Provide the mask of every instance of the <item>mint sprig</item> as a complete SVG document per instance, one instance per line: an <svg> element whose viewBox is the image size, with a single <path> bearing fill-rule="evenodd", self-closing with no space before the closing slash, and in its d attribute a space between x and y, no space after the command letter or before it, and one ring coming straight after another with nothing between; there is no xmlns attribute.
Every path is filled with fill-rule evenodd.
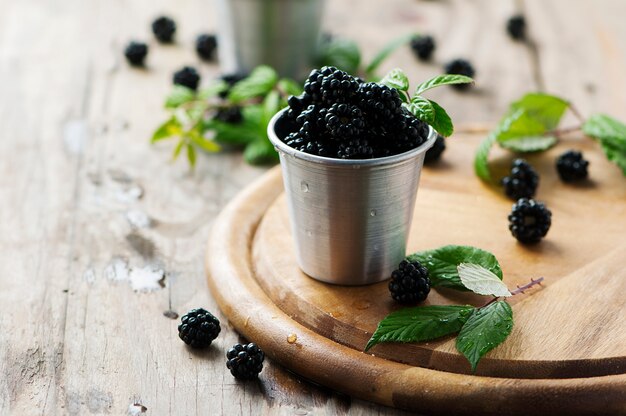
<svg viewBox="0 0 626 416"><path fill-rule="evenodd" d="M626 177L626 125L615 119L607 115L601 114L595 114L588 118L582 126L583 131L586 135L599 141L604 152L608 159L618 165Z"/></svg>

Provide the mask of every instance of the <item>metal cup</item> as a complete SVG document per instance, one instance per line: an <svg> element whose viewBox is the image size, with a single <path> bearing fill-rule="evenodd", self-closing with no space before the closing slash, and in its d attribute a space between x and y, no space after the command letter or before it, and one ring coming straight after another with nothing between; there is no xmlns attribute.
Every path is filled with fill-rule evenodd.
<svg viewBox="0 0 626 416"><path fill-rule="evenodd" d="M268 137L279 153L298 265L307 275L324 282L345 285L361 285L375 283L390 277L391 273L404 258L424 156L436 139L436 132L430 127L428 140L418 148L398 155L375 159L349 160L321 157L302 152L288 146L277 136L276 129L283 130L280 125L285 109L273 116L268 127Z"/></svg>
<svg viewBox="0 0 626 416"><path fill-rule="evenodd" d="M317 52L324 0L217 0L219 46L218 51L221 69L226 73L248 73L257 66L263 64L272 66L280 75L297 79L304 79L310 71Z"/></svg>

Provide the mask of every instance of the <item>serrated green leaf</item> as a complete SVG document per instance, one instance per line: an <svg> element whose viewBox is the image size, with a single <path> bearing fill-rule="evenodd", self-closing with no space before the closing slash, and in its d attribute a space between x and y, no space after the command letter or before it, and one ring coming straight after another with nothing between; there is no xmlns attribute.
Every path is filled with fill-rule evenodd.
<svg viewBox="0 0 626 416"><path fill-rule="evenodd" d="M473 83L475 81L471 78L463 75L449 74L445 74L443 75L439 75L419 84L416 88L414 95L420 95L424 92L428 90L442 85L459 84Z"/></svg>
<svg viewBox="0 0 626 416"><path fill-rule="evenodd" d="M196 162L196 153L195 148L191 143L187 143L186 148L188 161L192 169L193 167L194 169Z"/></svg>
<svg viewBox="0 0 626 416"><path fill-rule="evenodd" d="M490 295L498 297L507 297L512 296L507 287L500 279L499 277L489 270L480 265L471 263L462 263L457 266L457 271L461 281L466 288L475 293L482 295Z"/></svg>
<svg viewBox="0 0 626 416"><path fill-rule="evenodd" d="M183 148L187 142L188 141L184 138L181 138L174 149L172 156L172 160L176 160L179 156Z"/></svg>
<svg viewBox="0 0 626 416"><path fill-rule="evenodd" d="M155 142L175 136L180 136L182 133L182 127L180 123L176 117L173 116L165 122L160 126L157 129L153 134L151 139L151 143L155 143Z"/></svg>
<svg viewBox="0 0 626 416"><path fill-rule="evenodd" d="M411 100L407 107L407 108L414 116L428 124L431 125L435 122L436 113L435 109L430 101L420 96L414 96Z"/></svg>
<svg viewBox="0 0 626 416"><path fill-rule="evenodd" d="M192 143L196 145L203 150L210 153L218 152L220 149L220 147L215 141L206 139L196 131L193 131L188 134L188 136Z"/></svg>
<svg viewBox="0 0 626 416"><path fill-rule="evenodd" d="M236 103L256 97L263 96L273 89L278 81L278 76L275 70L268 66L263 65L255 68L248 77L238 82L231 87L228 97L229 100Z"/></svg>
<svg viewBox="0 0 626 416"><path fill-rule="evenodd" d="M471 246L449 245L432 250L429 250L413 253L406 258L410 261L419 261L422 265L428 269L432 287L446 287L458 290L464 291L468 290L461 281L458 273L457 266L462 263L471 263L481 265L493 273L500 279L502 279L502 270L495 256L487 251Z"/></svg>
<svg viewBox="0 0 626 416"><path fill-rule="evenodd" d="M196 95L195 91L183 86L179 85L174 85L172 90L166 98L165 105L166 108L175 108L181 105L196 99Z"/></svg>
<svg viewBox="0 0 626 416"><path fill-rule="evenodd" d="M595 114L588 118L583 125L583 132L587 135L599 141L602 148L605 154L609 160L615 163L621 168L624 175L626 176L626 125L615 119L605 114Z"/></svg>
<svg viewBox="0 0 626 416"><path fill-rule="evenodd" d="M569 106L569 102L559 97L543 93L530 93L525 95L520 99L512 103L510 109L510 113L520 110L544 126L545 131L555 129L558 125L561 118Z"/></svg>
<svg viewBox="0 0 626 416"><path fill-rule="evenodd" d="M279 89L287 95L292 95L296 96L302 93L303 89L302 85L291 79L287 78L283 78L279 80L278 85Z"/></svg>
<svg viewBox="0 0 626 416"><path fill-rule="evenodd" d="M499 142L500 146L504 148L515 152L526 153L544 151L554 146L559 141L556 137L550 135L546 136L524 136L506 140Z"/></svg>
<svg viewBox="0 0 626 416"><path fill-rule="evenodd" d="M430 104L434 108L435 112L435 118L431 126L441 135L445 137L451 136L454 130L452 120L443 107L442 107L437 103L429 99Z"/></svg>
<svg viewBox="0 0 626 416"><path fill-rule="evenodd" d="M277 113L280 108L280 96L278 91L271 91L265 98L263 102L263 125L262 127L264 132L271 118Z"/></svg>
<svg viewBox="0 0 626 416"><path fill-rule="evenodd" d="M391 41L378 52L373 59L370 64L366 67L365 71L368 77L373 75L383 61L392 53L398 48L403 45L407 44L416 34L411 33L397 38Z"/></svg>
<svg viewBox="0 0 626 416"><path fill-rule="evenodd" d="M505 301L497 301L485 307L475 310L462 327L456 341L456 348L460 352L467 358L471 366L472 372L474 372L478 363L483 356L503 342L508 337L512 330L513 324L513 313L509 304Z"/></svg>
<svg viewBox="0 0 626 416"><path fill-rule="evenodd" d="M247 163L255 165L273 163L278 162L278 155L273 146L267 137L262 138L264 139L260 139L248 144L244 151L244 159Z"/></svg>
<svg viewBox="0 0 626 416"><path fill-rule="evenodd" d="M252 125L244 119L243 123L237 124L231 124L222 122L214 119L204 121L204 130L207 132L211 131L214 132L213 140L219 143L225 143L233 145L244 145L256 140L259 138L258 131L258 126L256 123Z"/></svg>
<svg viewBox="0 0 626 416"><path fill-rule="evenodd" d="M318 61L320 66L328 65L329 66L334 66L351 74L355 74L358 70L361 59L360 51L356 43L350 40L338 38L335 38L320 47Z"/></svg>
<svg viewBox="0 0 626 416"><path fill-rule="evenodd" d="M395 68L390 71L383 77L379 83L398 90L401 92L407 92L409 87L409 82L408 78L404 72L400 68Z"/></svg>
<svg viewBox="0 0 626 416"><path fill-rule="evenodd" d="M477 176L481 179L486 182L491 182L492 179L488 163L488 156L491 149L496 141L496 136L492 133L485 138L479 145L476 152L474 162L474 170Z"/></svg>
<svg viewBox="0 0 626 416"><path fill-rule="evenodd" d="M221 80L217 82L208 86L208 87L201 89L198 93L198 98L206 100L207 99L215 96L229 89L229 85L225 82Z"/></svg>
<svg viewBox="0 0 626 416"><path fill-rule="evenodd" d="M442 306L436 305L411 308L406 308L390 314L379 323L377 328L365 347L365 351L382 342L418 342L427 341L458 332L473 312L474 307L469 305L463 306L450 305Z"/></svg>

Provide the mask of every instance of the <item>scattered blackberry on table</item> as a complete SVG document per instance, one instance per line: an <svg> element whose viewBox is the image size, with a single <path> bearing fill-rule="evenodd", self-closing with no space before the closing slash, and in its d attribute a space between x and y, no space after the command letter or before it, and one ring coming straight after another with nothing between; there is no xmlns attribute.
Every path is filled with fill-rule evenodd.
<svg viewBox="0 0 626 416"><path fill-rule="evenodd" d="M172 43L174 35L176 31L176 24L173 19L166 16L161 16L154 20L151 26L154 34L158 41L162 43Z"/></svg>
<svg viewBox="0 0 626 416"><path fill-rule="evenodd" d="M547 233L551 225L551 212L544 204L528 198L521 198L514 204L511 212L508 217L509 223L509 228L513 236L519 241L524 244L531 244L539 242Z"/></svg>
<svg viewBox="0 0 626 416"><path fill-rule="evenodd" d="M565 182L574 182L583 180L588 177L588 168L589 162L583 158L582 153L574 150L569 150L558 157L556 161L556 167L561 180Z"/></svg>
<svg viewBox="0 0 626 416"><path fill-rule="evenodd" d="M217 37L213 34L200 34L196 39L195 47L197 52L198 56L204 60L209 61L213 60L217 46Z"/></svg>
<svg viewBox="0 0 626 416"><path fill-rule="evenodd" d="M445 138L438 134L436 140L431 148L426 152L425 157L424 163L427 164L433 163L441 158L442 153L446 150Z"/></svg>
<svg viewBox="0 0 626 416"><path fill-rule="evenodd" d="M410 42L411 49L416 57L421 60L425 61L430 59L434 50L436 46L434 39L430 36L427 35L423 36L418 35L412 38Z"/></svg>
<svg viewBox="0 0 626 416"><path fill-rule="evenodd" d="M179 324L178 329L180 339L193 348L207 348L219 334L221 329L219 320L209 312L202 308L197 309L193 309L181 318L181 324Z"/></svg>
<svg viewBox="0 0 626 416"><path fill-rule="evenodd" d="M428 296L430 289L430 281L427 269L418 262L414 261L403 260L399 265L399 268L393 272L388 286L392 297L395 301L406 304L424 301Z"/></svg>
<svg viewBox="0 0 626 416"><path fill-rule="evenodd" d="M241 107L237 106L230 107L220 108L217 112L214 118L219 121L230 124L240 124L243 120L243 116L241 111Z"/></svg>
<svg viewBox="0 0 626 416"><path fill-rule="evenodd" d="M363 134L365 126L365 122L362 111L355 105L342 103L333 104L326 112L324 120L325 120L329 133L334 137L351 138L357 137Z"/></svg>
<svg viewBox="0 0 626 416"><path fill-rule="evenodd" d="M501 183L504 188L505 193L510 199L517 200L520 198L530 198L534 196L539 183L539 176L530 164L523 159L517 159L513 161L510 174L502 179Z"/></svg>
<svg viewBox="0 0 626 416"><path fill-rule="evenodd" d="M198 86L200 80L200 76L195 68L186 66L180 70L174 73L173 80L173 84L184 86L193 90L196 90Z"/></svg>
<svg viewBox="0 0 626 416"><path fill-rule="evenodd" d="M526 23L525 19L523 15L514 15L508 19L506 27L508 34L515 40L524 40L526 37Z"/></svg>
<svg viewBox="0 0 626 416"><path fill-rule="evenodd" d="M148 45L142 42L131 41L126 47L124 51L125 56L130 65L139 67L144 65L144 61L148 53Z"/></svg>
<svg viewBox="0 0 626 416"><path fill-rule="evenodd" d="M444 69L447 74L453 74L464 75L470 77L474 77L475 73L475 69L470 62L464 59L455 59L445 64ZM452 84L451 86L459 90L464 90L468 88L472 84Z"/></svg>
<svg viewBox="0 0 626 416"><path fill-rule="evenodd" d="M226 355L227 359L227 367L235 378L242 380L254 380L263 369L264 353L255 343L250 343L248 344L236 344L230 349L228 351Z"/></svg>

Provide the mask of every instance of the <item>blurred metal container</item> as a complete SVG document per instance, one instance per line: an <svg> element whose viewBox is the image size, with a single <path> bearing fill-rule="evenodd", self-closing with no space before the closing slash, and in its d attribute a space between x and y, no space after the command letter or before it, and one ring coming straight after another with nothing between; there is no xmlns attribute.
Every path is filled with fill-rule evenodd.
<svg viewBox="0 0 626 416"><path fill-rule="evenodd" d="M272 66L280 75L297 79L304 79L311 70L317 50L324 0L216 0L218 15L218 51L221 68L224 73L247 73L257 66L263 64Z"/></svg>
<svg viewBox="0 0 626 416"><path fill-rule="evenodd" d="M268 127L268 136L279 153L297 259L300 268L308 275L318 280L340 285L359 285L375 283L390 277L391 273L406 256L406 248L420 175L426 151L435 143L436 133L431 127L427 142L415 149L401 154L382 158L362 160L350 160L327 158L304 153L288 146L278 138L275 130L285 109L274 116Z"/></svg>

